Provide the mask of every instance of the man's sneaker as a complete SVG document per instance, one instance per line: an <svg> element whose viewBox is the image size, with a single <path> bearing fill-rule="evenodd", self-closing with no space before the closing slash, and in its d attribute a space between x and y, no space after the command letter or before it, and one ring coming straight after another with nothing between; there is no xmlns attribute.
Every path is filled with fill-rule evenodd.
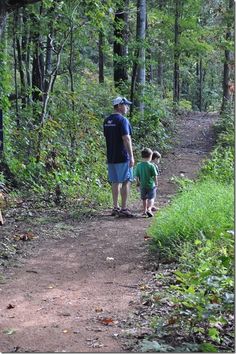
<svg viewBox="0 0 236 354"><path fill-rule="evenodd" d="M111 213L111 216L115 216L119 215L119 213L121 209L118 207L115 208L114 207Z"/></svg>
<svg viewBox="0 0 236 354"><path fill-rule="evenodd" d="M151 211L147 211L147 216L149 217L153 217L154 216L152 212Z"/></svg>
<svg viewBox="0 0 236 354"><path fill-rule="evenodd" d="M134 217L134 216L127 207L126 209L121 209L119 212L119 216L129 217L128 218Z"/></svg>

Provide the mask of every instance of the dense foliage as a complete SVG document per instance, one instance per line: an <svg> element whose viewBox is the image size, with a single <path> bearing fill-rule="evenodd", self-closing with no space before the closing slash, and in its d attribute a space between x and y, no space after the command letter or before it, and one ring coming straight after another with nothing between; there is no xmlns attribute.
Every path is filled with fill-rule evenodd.
<svg viewBox="0 0 236 354"><path fill-rule="evenodd" d="M134 143L135 155L144 144L163 152L169 147L176 114L189 110L219 110L222 102L223 62L230 68L232 59L224 59L225 50L232 51L232 37L223 38L232 28L233 19L227 1L212 1L210 5L200 0L180 2L174 1L161 2L142 1L142 7L146 5L147 20L145 38L139 38L138 24L140 12L137 8L141 2L120 0L112 1L88 1L74 0L64 1L44 0L42 1L26 1L21 4L34 3L23 8L18 0L11 6L14 11L9 12L7 25L1 37L0 72L0 99L4 123L4 150L0 162L1 179L23 190L38 192L58 201L57 194L64 198L78 197L92 201L94 192L101 202L108 199L101 186L107 188L105 165L105 148L102 133L102 122L104 117L112 111L111 100L115 95L133 96L135 105L130 118L134 129ZM179 88L179 96L173 100L173 88L176 84ZM141 89L138 83L141 70L143 74ZM178 60L178 69L173 62L173 56ZM181 3L178 14L175 6ZM11 9L7 1L7 11ZM227 81L232 75L228 72ZM140 111L140 100L143 107ZM177 20L178 28L174 26Z"/></svg>

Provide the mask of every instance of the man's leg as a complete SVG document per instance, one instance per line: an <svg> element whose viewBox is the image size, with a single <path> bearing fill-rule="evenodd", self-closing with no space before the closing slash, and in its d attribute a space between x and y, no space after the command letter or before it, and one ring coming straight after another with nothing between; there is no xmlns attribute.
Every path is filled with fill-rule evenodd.
<svg viewBox="0 0 236 354"><path fill-rule="evenodd" d="M127 207L127 201L129 193L130 187L130 181L127 181L123 182L120 190L121 198L121 205L122 209L126 209Z"/></svg>
<svg viewBox="0 0 236 354"><path fill-rule="evenodd" d="M119 207L118 204L118 200L120 188L120 183L117 183L113 182L112 185L112 190L113 206L114 208L118 208Z"/></svg>

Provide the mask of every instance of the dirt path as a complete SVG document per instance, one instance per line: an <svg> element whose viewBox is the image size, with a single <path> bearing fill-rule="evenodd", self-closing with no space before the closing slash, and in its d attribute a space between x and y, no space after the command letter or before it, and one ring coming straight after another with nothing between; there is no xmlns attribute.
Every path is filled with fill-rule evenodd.
<svg viewBox="0 0 236 354"><path fill-rule="evenodd" d="M4 269L4 277L0 285L0 352L124 352L124 327L128 314L134 312L143 286L150 276L148 245L145 239L145 231L152 220L141 218L140 201L132 205L137 217L133 219L119 219L111 217L108 210L90 220L79 222L69 219L64 212L53 221L53 215L45 210L45 217L27 209L29 216L24 220L8 218L6 223L0 230L4 237L10 238L30 230L38 238L24 243L23 250L27 248L27 258L20 255L15 265ZM182 118L177 126L175 147L172 152L162 159L162 174L159 181L159 195L158 208L168 203L177 188L169 178L183 174L190 179L195 177L203 159L207 156L212 145L212 124L217 119L216 115L195 113Z"/></svg>

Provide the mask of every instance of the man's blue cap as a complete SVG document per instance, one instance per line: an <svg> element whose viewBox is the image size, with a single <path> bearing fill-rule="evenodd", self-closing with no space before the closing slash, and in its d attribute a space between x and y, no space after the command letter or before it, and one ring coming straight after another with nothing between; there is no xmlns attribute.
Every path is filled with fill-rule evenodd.
<svg viewBox="0 0 236 354"><path fill-rule="evenodd" d="M132 103L132 102L128 100L124 97L116 97L118 98L113 99L112 104L113 102L113 106L120 104L131 105Z"/></svg>

